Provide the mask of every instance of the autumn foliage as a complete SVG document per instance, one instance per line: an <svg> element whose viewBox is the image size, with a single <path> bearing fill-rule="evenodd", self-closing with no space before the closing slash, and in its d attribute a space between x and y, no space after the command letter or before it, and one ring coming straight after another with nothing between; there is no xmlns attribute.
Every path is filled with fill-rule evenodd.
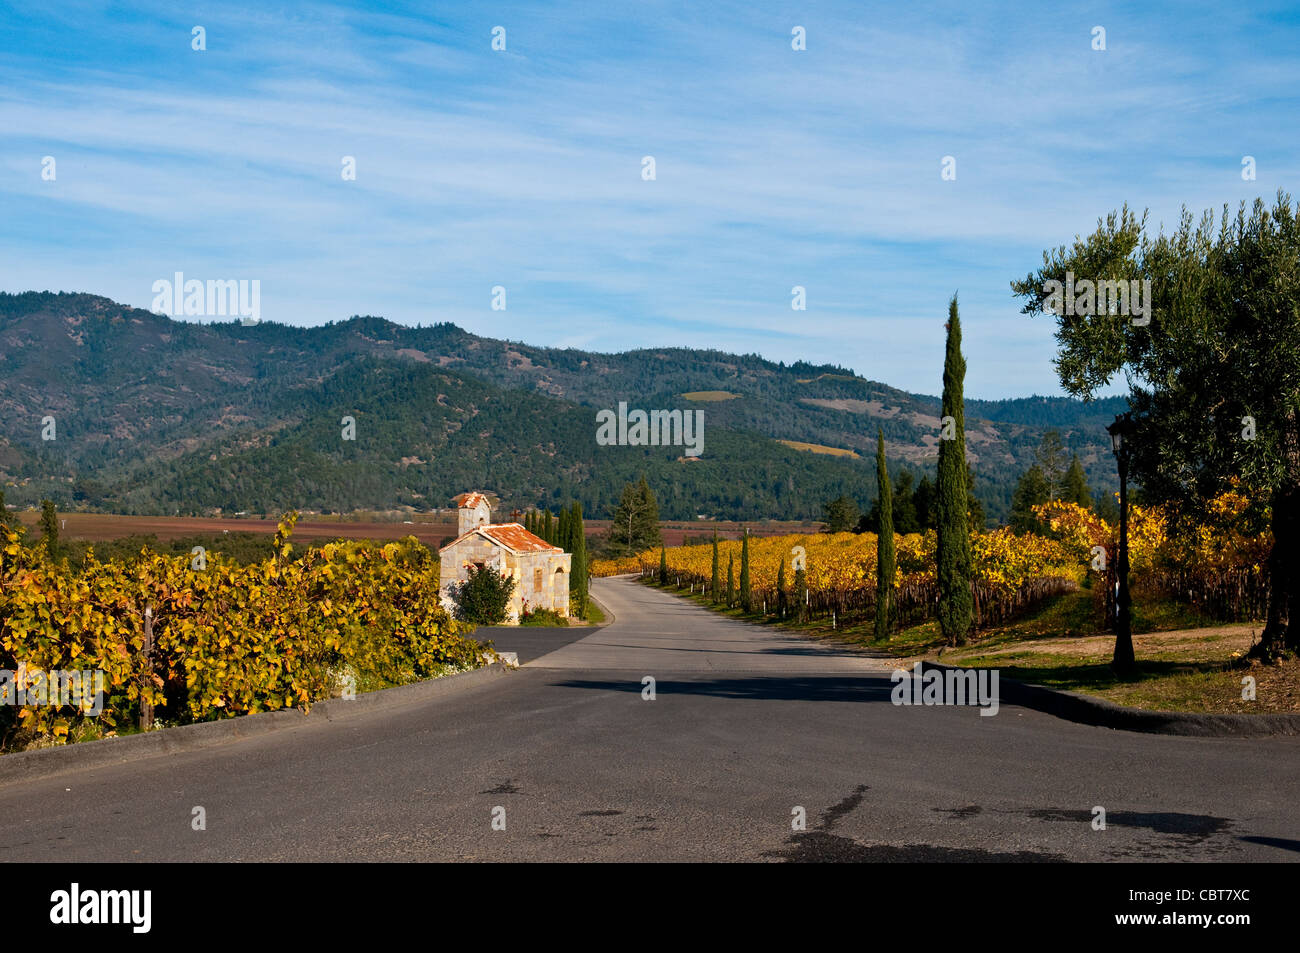
<svg viewBox="0 0 1300 953"><path fill-rule="evenodd" d="M208 552L200 569L190 557L163 556L145 549L132 560L99 562L91 552L79 568L51 560L43 546L28 548L17 531L0 530L0 670L103 670L107 697L102 714L92 719L72 708L40 705L0 708L0 745L17 746L99 734L131 726L143 699L168 723L182 723L268 710L302 707L352 687L359 691L410 682L482 664L483 648L465 635L471 629L449 618L439 603L437 557L413 538L380 546L367 542L337 542L307 549L295 557L289 538L297 514L287 515L280 525L273 558L245 567ZM153 657L144 655L146 607L152 610Z"/></svg>

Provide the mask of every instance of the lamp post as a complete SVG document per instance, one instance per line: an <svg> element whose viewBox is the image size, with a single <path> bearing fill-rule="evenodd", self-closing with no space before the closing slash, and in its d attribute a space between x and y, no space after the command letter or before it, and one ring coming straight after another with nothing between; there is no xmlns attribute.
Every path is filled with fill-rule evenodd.
<svg viewBox="0 0 1300 953"><path fill-rule="evenodd" d="M1117 568L1117 635L1112 667L1118 674L1128 674L1134 672L1136 665L1131 630L1131 598L1129 590L1128 523L1127 477L1132 448L1132 440L1136 427L1130 411L1116 416L1115 421L1106 428L1111 437L1113 452L1117 459L1120 484L1120 535Z"/></svg>

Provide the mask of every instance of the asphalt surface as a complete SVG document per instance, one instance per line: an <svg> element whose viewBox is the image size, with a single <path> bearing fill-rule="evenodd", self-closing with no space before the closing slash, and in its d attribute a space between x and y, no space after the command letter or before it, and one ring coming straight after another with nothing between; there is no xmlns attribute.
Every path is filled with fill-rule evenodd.
<svg viewBox="0 0 1300 953"><path fill-rule="evenodd" d="M894 706L885 661L833 650L719 617L626 579L596 581L595 594L618 620L507 674L424 700L280 731L212 748L0 786L0 860L172 860L616 860L862 860L881 861L1300 860L1300 738L1208 739L1136 734L1080 725L1005 704L992 718L966 707ZM206 811L206 831L191 828L196 805ZM1106 830L1092 829L1096 806L1106 808ZM655 698L643 699L643 676L655 678ZM806 815L806 831L791 828L800 810Z"/></svg>
<svg viewBox="0 0 1300 953"><path fill-rule="evenodd" d="M594 630L590 626L545 627L503 626L479 626L473 634L474 638L483 643L490 642L498 652L515 652L519 663L523 664L539 658L575 641L590 636Z"/></svg>

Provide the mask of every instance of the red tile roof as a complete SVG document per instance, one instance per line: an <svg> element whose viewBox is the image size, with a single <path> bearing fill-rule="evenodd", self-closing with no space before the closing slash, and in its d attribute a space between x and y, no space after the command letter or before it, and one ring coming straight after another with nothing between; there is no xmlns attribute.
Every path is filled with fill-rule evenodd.
<svg viewBox="0 0 1300 953"><path fill-rule="evenodd" d="M563 552L562 548L554 546L527 530L520 523L496 524L479 528L484 534L515 552Z"/></svg>
<svg viewBox="0 0 1300 953"><path fill-rule="evenodd" d="M481 504L486 504L488 501L484 494L477 492L467 492L459 495L452 500L457 503L459 508L474 508Z"/></svg>
<svg viewBox="0 0 1300 953"><path fill-rule="evenodd" d="M520 523L479 526L467 532L440 549L440 553L470 536L481 532L491 540L515 553L544 552L564 553L561 548L552 545L524 528Z"/></svg>

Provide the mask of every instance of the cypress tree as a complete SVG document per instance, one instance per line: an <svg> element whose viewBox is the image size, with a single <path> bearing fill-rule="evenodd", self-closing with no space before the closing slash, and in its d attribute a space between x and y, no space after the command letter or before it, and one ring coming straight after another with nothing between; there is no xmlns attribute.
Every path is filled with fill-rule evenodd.
<svg viewBox="0 0 1300 953"><path fill-rule="evenodd" d="M783 557L779 568L776 585L776 607L778 618L784 618L787 598L786 587L785 561Z"/></svg>
<svg viewBox="0 0 1300 953"><path fill-rule="evenodd" d="M964 425L964 386L965 362L961 352L961 334L956 295L950 302L943 381L941 430L936 488L937 566L936 573L939 592L938 621L949 645L965 645L973 622L973 597L971 587L971 557L968 518L969 507L968 490L969 483L965 452Z"/></svg>
<svg viewBox="0 0 1300 953"><path fill-rule="evenodd" d="M726 591L726 603L729 608L734 604L735 595L734 572L734 554L729 552L729 560Z"/></svg>
<svg viewBox="0 0 1300 953"><path fill-rule="evenodd" d="M40 521L42 536L48 554L53 558L58 552L60 543L59 538L59 523L55 505L50 499L43 499Z"/></svg>
<svg viewBox="0 0 1300 953"><path fill-rule="evenodd" d="M660 585L666 586L668 581L668 571L666 561L666 550L661 546L661 554L659 572L659 581Z"/></svg>
<svg viewBox="0 0 1300 953"><path fill-rule="evenodd" d="M565 551L569 551L569 513L567 508L562 507L559 513L556 539L554 544L560 547Z"/></svg>
<svg viewBox="0 0 1300 953"><path fill-rule="evenodd" d="M806 568L797 568L794 575L794 590L793 595L795 603L794 614L797 621L801 623L807 619L807 593Z"/></svg>
<svg viewBox="0 0 1300 953"><path fill-rule="evenodd" d="M573 535L571 569L571 594L576 596L576 607L580 618L586 618L589 584L584 521L580 502L574 502L572 512L571 524Z"/></svg>
<svg viewBox="0 0 1300 953"><path fill-rule="evenodd" d="M547 508L543 522L543 531L540 535L547 543L554 543L553 532L553 521L551 512Z"/></svg>
<svg viewBox="0 0 1300 953"><path fill-rule="evenodd" d="M875 614L875 639L882 640L888 636L893 612L895 565L895 545L892 512L892 491L886 462L882 428L878 428L877 470L878 478L879 518L877 560L877 588Z"/></svg>
<svg viewBox="0 0 1300 953"><path fill-rule="evenodd" d="M739 595L741 608L746 613L751 613L753 609L752 593L750 576L749 547L748 543L749 537L747 527L744 533L742 544L739 586Z"/></svg>
<svg viewBox="0 0 1300 953"><path fill-rule="evenodd" d="M715 529L712 546L712 566L710 586L710 598L712 603L716 605L719 600L719 589L720 585L719 572L719 553L717 533Z"/></svg>

